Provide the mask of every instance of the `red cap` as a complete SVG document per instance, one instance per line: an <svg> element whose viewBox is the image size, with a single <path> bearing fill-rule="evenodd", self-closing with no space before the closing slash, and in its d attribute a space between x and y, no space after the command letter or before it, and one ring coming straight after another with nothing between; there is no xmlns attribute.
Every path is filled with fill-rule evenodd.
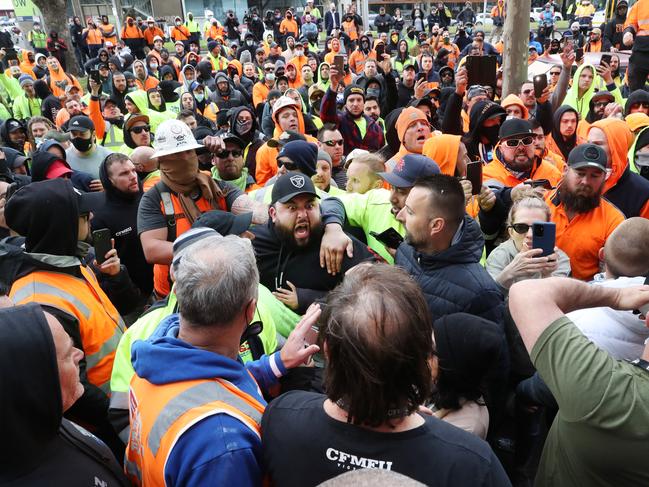
<svg viewBox="0 0 649 487"><path fill-rule="evenodd" d="M52 163L48 169L45 176L46 179L54 179L62 177L69 174L72 174L72 170L66 162L60 159Z"/></svg>

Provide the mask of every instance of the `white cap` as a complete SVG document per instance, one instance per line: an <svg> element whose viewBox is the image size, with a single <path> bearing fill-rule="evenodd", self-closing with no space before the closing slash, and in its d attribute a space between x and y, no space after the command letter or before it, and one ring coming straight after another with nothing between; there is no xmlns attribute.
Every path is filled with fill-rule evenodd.
<svg viewBox="0 0 649 487"><path fill-rule="evenodd" d="M106 41L104 45L106 48L113 47L114 47L114 44L110 41Z"/></svg>
<svg viewBox="0 0 649 487"><path fill-rule="evenodd" d="M148 17L147 19L147 23L152 22L154 23L155 21L153 17Z"/></svg>
<svg viewBox="0 0 649 487"><path fill-rule="evenodd" d="M273 109L272 113L277 114L281 110L286 107L293 107L299 110L299 106L297 102L293 98L283 95L277 99L274 105L273 104Z"/></svg>
<svg viewBox="0 0 649 487"><path fill-rule="evenodd" d="M192 150L203 147L203 145L198 144L189 127L184 122L177 120L165 120L157 128L153 145L155 152L151 157L161 157L185 151Z"/></svg>
<svg viewBox="0 0 649 487"><path fill-rule="evenodd" d="M354 149L349 153L345 159L344 167L346 168L352 163L354 158L359 157L359 156L369 154L370 152L366 150L355 148L357 149Z"/></svg>
<svg viewBox="0 0 649 487"><path fill-rule="evenodd" d="M163 41L162 37L158 36L160 35L155 35L157 36L154 36L153 41L154 42L158 40Z"/></svg>

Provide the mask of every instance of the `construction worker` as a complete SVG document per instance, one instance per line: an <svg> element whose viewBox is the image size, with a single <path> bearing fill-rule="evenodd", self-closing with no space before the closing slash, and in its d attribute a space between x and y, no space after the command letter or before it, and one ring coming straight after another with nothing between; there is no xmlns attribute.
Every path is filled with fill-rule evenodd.
<svg viewBox="0 0 649 487"><path fill-rule="evenodd" d="M628 13L624 27L623 42L624 46L628 47L632 46L632 54L629 60L628 74L629 88L630 92L640 89L644 89L645 83L649 74L649 0L640 0L631 7Z"/></svg>
<svg viewBox="0 0 649 487"><path fill-rule="evenodd" d="M200 43L201 32L198 23L194 19L193 12L187 12L187 19L184 25L190 33L190 42Z"/></svg>
<svg viewBox="0 0 649 487"><path fill-rule="evenodd" d="M94 20L90 16L87 20L87 26L82 35L86 40L88 47L91 59L97 57L100 49L103 47L103 34L102 30L98 28Z"/></svg>
<svg viewBox="0 0 649 487"><path fill-rule="evenodd" d="M182 19L177 15L174 20L174 25L170 32L170 37L174 42L179 41L183 42L186 49L188 48L191 34L189 30L182 23Z"/></svg>
<svg viewBox="0 0 649 487"><path fill-rule="evenodd" d="M101 15L101 24L98 26L102 33L104 43L111 42L113 46L116 46L118 41L117 33L116 29L114 25L110 23L107 15Z"/></svg>
<svg viewBox="0 0 649 487"><path fill-rule="evenodd" d="M28 41L33 48L36 52L47 56L48 54L46 47L47 36L39 22L34 22L33 29L29 31L28 36Z"/></svg>

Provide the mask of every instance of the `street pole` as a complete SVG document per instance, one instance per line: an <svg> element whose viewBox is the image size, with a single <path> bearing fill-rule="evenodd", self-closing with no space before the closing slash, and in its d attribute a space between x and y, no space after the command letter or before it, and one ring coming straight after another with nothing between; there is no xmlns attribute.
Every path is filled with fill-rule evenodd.
<svg viewBox="0 0 649 487"><path fill-rule="evenodd" d="M529 33L530 22L529 13L531 10L531 0L517 0L508 2L507 14L505 19L503 43L504 47L503 56L503 76L502 97L519 92L520 87L527 78L528 65L527 61L528 57Z"/></svg>

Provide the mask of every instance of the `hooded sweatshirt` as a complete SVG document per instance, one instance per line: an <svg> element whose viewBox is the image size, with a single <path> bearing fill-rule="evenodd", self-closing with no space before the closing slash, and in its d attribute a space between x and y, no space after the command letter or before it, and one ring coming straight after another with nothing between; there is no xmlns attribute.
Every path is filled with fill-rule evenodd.
<svg viewBox="0 0 649 487"><path fill-rule="evenodd" d="M632 92L629 96L624 106L624 113L625 117L629 115L632 105L637 104L644 103L649 105L649 93L643 89L639 89Z"/></svg>
<svg viewBox="0 0 649 487"><path fill-rule="evenodd" d="M581 119L585 119L590 109L590 101L596 90L605 88L608 91L615 97L615 101L622 106L624 102L618 87L614 83L605 86L603 79L598 75L594 66L590 64L583 64L577 68L573 78L572 85L568 90L562 104L572 106L579 114ZM590 86L583 95L579 98L579 80L582 70L588 66L593 72L593 80Z"/></svg>
<svg viewBox="0 0 649 487"><path fill-rule="evenodd" d="M430 158L437 163L440 169L441 173L451 176L456 176L456 167L461 140L461 136L449 134L441 134L430 138L426 142L422 150L422 155Z"/></svg>
<svg viewBox="0 0 649 487"><path fill-rule="evenodd" d="M21 124L21 122L14 118L10 118L3 122L0 128L0 141L3 146L11 148L19 152L24 155L25 147L24 149L24 144L16 143L10 141L10 137L8 132L8 128L10 124ZM26 127L24 130L26 134Z"/></svg>
<svg viewBox="0 0 649 487"><path fill-rule="evenodd" d="M565 105L561 105L555 112L553 118L553 126L550 136L546 138L546 148L554 153L563 157L564 161L567 161L570 152L575 146L585 142L582 138L578 136L577 131L566 140L563 137L560 132L560 120L563 115L568 112L572 112L576 114L579 121L579 114L576 109L571 106Z"/></svg>
<svg viewBox="0 0 649 487"><path fill-rule="evenodd" d="M505 110L499 105L488 100L485 100L475 103L470 112L470 118L469 131L463 140L466 145L469 158L473 161L478 160L482 160L488 163L493 159L493 150L498 140L498 132L499 126L492 128L485 128L481 125L488 119L499 115L501 121L504 121L506 114ZM489 142L486 144L482 143L481 135L487 135Z"/></svg>
<svg viewBox="0 0 649 487"><path fill-rule="evenodd" d="M238 107L230 110L229 114L230 120L230 131L233 133L247 144L244 150L244 157L245 165L251 175L256 174L256 155L258 150L265 142L267 138L259 131L259 127L256 115L249 107ZM237 118L242 111L248 111L252 117L252 124L250 129L244 134L240 133L241 128L237 123Z"/></svg>
<svg viewBox="0 0 649 487"><path fill-rule="evenodd" d="M639 216L649 218L649 182L629 169L627 156L633 141L633 136L625 122L615 118L607 118L591 124L591 129L595 127L601 129L606 135L610 155L609 166L611 173L604 185L603 194L606 199L617 207L628 218Z"/></svg>
<svg viewBox="0 0 649 487"><path fill-rule="evenodd" d="M248 366L244 366L240 359L235 360L194 346L179 339L179 316L174 314L164 319L149 340L138 340L132 346L132 363L137 376L153 384L160 385L204 379L211 380L217 377L226 381L248 394L265 406L266 403L258 388L266 389L277 381L275 370L281 375L287 371L279 358L279 353L264 357ZM164 467L164 477L170 485L200 485L207 479L217 479L225 485L259 485L262 479L260 438L254 434L236 418L226 414L212 414L203 418L182 434L170 451ZM148 398L137 398L144 402ZM184 365L173 367L168 364Z"/></svg>
<svg viewBox="0 0 649 487"><path fill-rule="evenodd" d="M13 486L56 485L76 486L101 484L108 487L127 486L127 482L111 451L100 441L86 430L63 418L61 387L58 374L56 350L51 330L40 307L36 304L0 309L0 339L6 348L0 356L0 371L3 377L0 387L3 417L2 429L5 440L0 456L0 484Z"/></svg>

